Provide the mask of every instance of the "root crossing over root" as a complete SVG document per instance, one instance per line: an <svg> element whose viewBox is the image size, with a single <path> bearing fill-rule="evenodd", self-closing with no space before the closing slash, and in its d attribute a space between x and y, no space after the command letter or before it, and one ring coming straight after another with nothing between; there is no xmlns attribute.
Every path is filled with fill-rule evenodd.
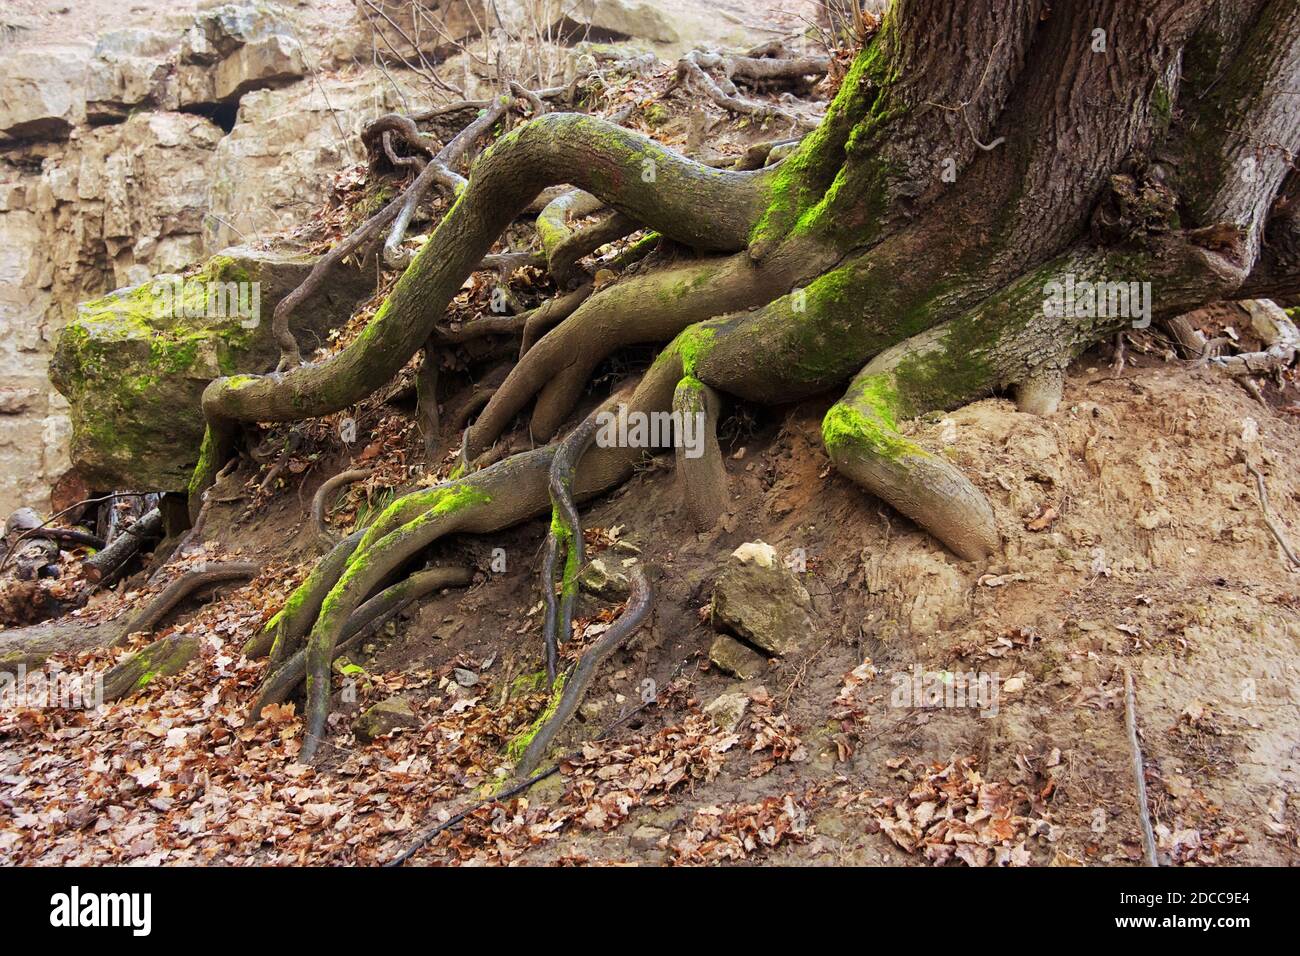
<svg viewBox="0 0 1300 956"><path fill-rule="evenodd" d="M516 777L526 777L536 768L560 732L585 698L597 668L612 652L622 646L647 619L652 608L652 591L642 567L638 564L630 566L628 573L631 585L631 592L624 611L613 625L590 647L585 651L565 684L559 700L551 715L531 739L515 770Z"/></svg>
<svg viewBox="0 0 1300 956"><path fill-rule="evenodd" d="M572 614L577 592L577 578L585 561L583 533L578 512L573 500L573 483L577 462L591 445L597 431L598 411L588 416L558 447L550 467L548 488L553 510L552 522L546 541L542 573L542 586L546 609L544 636L548 690L556 678L558 659L558 641L569 639L572 623ZM557 602L555 573L561 550L565 552L560 581L560 594Z"/></svg>

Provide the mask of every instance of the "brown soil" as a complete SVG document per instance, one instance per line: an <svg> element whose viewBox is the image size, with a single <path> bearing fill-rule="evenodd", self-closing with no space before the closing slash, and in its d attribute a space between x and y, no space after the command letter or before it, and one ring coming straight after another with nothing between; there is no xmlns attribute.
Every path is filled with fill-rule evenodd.
<svg viewBox="0 0 1300 956"><path fill-rule="evenodd" d="M1022 862L1125 864L1141 858L1131 751L1125 733L1124 668L1133 674L1154 822L1172 862L1297 863L1297 580L1264 525L1258 500L1237 457L1243 443L1267 475L1272 507L1286 528L1295 525L1300 484L1284 463L1300 429L1216 374L1157 363L1113 379L1107 370L1076 369L1060 412L1046 420L1018 413L1004 400L986 400L915 428L921 440L944 446L992 499L1007 545L988 565L959 562L912 526L831 472L817 437L823 404L808 403L751 424L726 461L735 508L723 527L702 536L690 531L667 463L651 467L585 513L589 527L616 531L618 556L637 548L652 571L656 612L631 646L606 664L563 746L577 746L637 703L646 678L674 691L613 733L614 749L644 746L661 727L689 725L692 713L738 683L705 663L712 633L699 614L721 563L738 544L762 538L784 555L803 548L818 625L801 649L743 688L756 699L737 745L719 749L717 774L638 802L616 819L581 817L503 853L481 837L502 821L489 807L466 834L443 834L415 860L502 859L527 863L747 859L778 863L922 864L886 837L909 792L956 758L971 758L966 778L1019 799L1010 845L1024 846ZM489 564L490 548L504 548L508 567L470 589L429 599L353 656L366 673L355 702L338 702L336 749L314 781L335 804L384 785L428 744L410 736L361 746L347 732L352 713L403 688L427 714L447 714L456 699L443 676L459 665L481 670L471 707L485 720L513 679L540 667L536 570L543 520L491 538L446 544L443 556ZM250 513L237 504L212 519L211 551L252 554L273 568L309 557L298 534L312 482ZM472 802L501 745L428 768L432 778L456 771L462 784L449 790L416 776L399 789L420 806L350 859L386 860L426 825ZM891 707L892 676L916 665L928 670L996 671L1006 681L995 717L969 710ZM196 616L216 648L181 676L127 702L141 720L192 706L219 681L258 614L221 613L236 624L222 634L207 610ZM580 760L509 806L516 821L543 819L550 808L580 802L594 775ZM11 727L0 771L7 781L30 772L50 728ZM17 859L66 860L72 843L22 831L3 845ZM3 802L21 820L74 796L52 783ZM515 694L499 711L514 730L526 725L543 700ZM284 860L257 843L226 842L227 859ZM147 766L166 738L142 736L130 760ZM225 692L246 706L258 666ZM291 755L299 722L286 713L279 729ZM254 788L242 797L252 812L271 798ZM255 593L288 589L272 576ZM320 822L299 816L302 834Z"/></svg>

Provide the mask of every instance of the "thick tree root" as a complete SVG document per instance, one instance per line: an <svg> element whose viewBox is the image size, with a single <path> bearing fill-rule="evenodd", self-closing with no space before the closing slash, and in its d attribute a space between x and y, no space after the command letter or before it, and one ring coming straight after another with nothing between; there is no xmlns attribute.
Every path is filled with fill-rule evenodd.
<svg viewBox="0 0 1300 956"><path fill-rule="evenodd" d="M1016 403L1019 411L1040 416L1050 416L1056 412L1062 397L1064 381L1064 369L1045 366L1016 386Z"/></svg>
<svg viewBox="0 0 1300 956"><path fill-rule="evenodd" d="M145 689L157 678L177 674L198 655L200 644L198 635L189 633L179 633L159 639L115 666L106 673L103 680L104 700L108 703Z"/></svg>
<svg viewBox="0 0 1300 956"><path fill-rule="evenodd" d="M244 656L254 658L271 655L271 666L275 666L298 646L317 615L325 596L338 580L365 533L359 529L337 543L314 567L306 580L293 593L283 609L268 622L261 632L246 643L242 650Z"/></svg>
<svg viewBox="0 0 1300 956"><path fill-rule="evenodd" d="M571 316L594 291L593 283L584 283L569 293L552 298L528 314L523 331L519 354L520 360L529 351L539 338L552 328Z"/></svg>
<svg viewBox="0 0 1300 956"><path fill-rule="evenodd" d="M133 619L122 636L114 643L120 643L134 633L151 633L165 617L186 599L201 589L232 581L249 580L257 574L259 566L251 562L229 562L209 565L187 572L170 584Z"/></svg>
<svg viewBox="0 0 1300 956"><path fill-rule="evenodd" d="M527 777L542 760L560 732L581 704L589 688L597 667L615 650L624 645L631 636L646 620L652 608L652 593L644 571L639 565L632 565L627 572L632 586L626 608L615 623L590 647L584 652L573 672L564 683L558 702L528 743L515 768L515 776Z"/></svg>
<svg viewBox="0 0 1300 956"><path fill-rule="evenodd" d="M446 588L466 586L473 579L470 569L451 567L438 567L417 572L384 590L360 606L350 617L333 655L334 660L356 643L413 602L434 592ZM300 648L279 665L268 672L249 711L249 718L256 721L265 707L287 700L305 679L307 654L305 649Z"/></svg>
<svg viewBox="0 0 1300 956"><path fill-rule="evenodd" d="M679 439L675 448L677 474L688 516L698 532L710 531L727 511L729 503L726 474L716 432L720 401L718 393L689 374L680 381L674 394L673 411L680 416L681 427L694 435L699 454L693 455L685 440Z"/></svg>
<svg viewBox="0 0 1300 956"><path fill-rule="evenodd" d="M606 206L601 200L582 190L572 190L548 204L537 219L537 226L549 273L562 288L570 285L574 278L578 261L602 246L631 234L639 228L637 221L614 211L595 224L584 228L572 228L569 221L580 219L600 212Z"/></svg>
<svg viewBox="0 0 1300 956"><path fill-rule="evenodd" d="M333 547L336 541L326 524L326 514L339 490L351 484L369 477L373 474L373 469L346 469L323 482L313 497L310 510L312 521L318 540L327 547Z"/></svg>
<svg viewBox="0 0 1300 956"><path fill-rule="evenodd" d="M898 389L892 372L876 372L870 364L853 382L845 396L830 409L823 422L823 440L833 463L842 473L920 525L964 560L981 560L1000 546L993 511L984 495L949 461L922 448L901 435L895 417L898 412Z"/></svg>
<svg viewBox="0 0 1300 956"><path fill-rule="evenodd" d="M301 609L316 600L324 581L337 580L321 602L307 644L307 731L300 760L313 761L323 740L329 708L330 668L336 644L350 614L389 575L439 538L452 533L484 533L511 526L542 512L549 503L550 468L557 448L550 446L514 456L468 476L406 496L392 503L363 535L349 558L339 562L336 550L326 557L292 598L284 613L291 623L306 617ZM572 485L574 501L584 500L626 479L643 453L637 448L591 448L581 459ZM674 384L682 375L681 361L674 353L656 362L645 375L628 402L633 409L648 413L669 410ZM340 563L342 573L334 577Z"/></svg>
<svg viewBox="0 0 1300 956"><path fill-rule="evenodd" d="M254 421L294 421L326 415L352 404L391 379L428 338L447 303L508 223L547 185L567 181L594 194L630 218L701 250L733 250L743 247L762 209L765 180L771 170L737 173L715 170L687 159L645 137L594 118L578 114L549 113L507 134L479 159L467 188L398 282L392 294L356 341L322 363L290 369L279 375L217 379L205 390L203 403L208 429L190 488L192 512L198 509L200 496L232 452L237 424Z"/></svg>
<svg viewBox="0 0 1300 956"><path fill-rule="evenodd" d="M506 429L516 414L536 395L536 401L530 429L534 439L547 440L572 412L596 365L623 346L669 340L697 321L766 303L798 277L777 266L759 267L745 254L725 258L684 263L642 276L634 276L594 293L566 320L535 344L512 371L472 427L466 442L467 456L472 460L485 451Z"/></svg>

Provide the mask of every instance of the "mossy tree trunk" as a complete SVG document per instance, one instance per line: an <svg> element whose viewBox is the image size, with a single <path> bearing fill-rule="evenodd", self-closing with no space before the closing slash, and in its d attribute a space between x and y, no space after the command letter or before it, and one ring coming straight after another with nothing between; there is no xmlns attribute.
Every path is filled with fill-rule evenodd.
<svg viewBox="0 0 1300 956"><path fill-rule="evenodd" d="M226 456L239 423L299 419L338 411L386 383L427 341L450 298L508 223L546 187L567 182L588 192L627 218L697 251L697 259L638 273L599 290L524 354L466 436L466 462L488 449L531 402L533 437L549 438L570 418L590 371L614 350L638 342L668 343L626 402L634 411L669 411L681 384L758 402L784 402L852 384L824 420L826 449L841 471L930 530L960 557L978 560L1000 546L988 501L951 463L902 437L902 419L1015 387L1025 408L1052 409L1064 367L1085 348L1134 322L1173 316L1210 301L1266 294L1286 299L1300 291L1300 234L1295 216L1295 158L1300 146L1300 0L895 0L875 38L857 56L823 122L782 162L751 173L702 167L638 135L589 117L544 115L502 138L478 162L463 193L360 339L329 360L267 377L216 381L203 397L210 435L193 488L200 492ZM324 563L292 605L313 610L290 630L309 646L310 758L323 734L332 647L346 618L383 580L441 534L500 528L546 510L550 447L496 464L392 505L347 559ZM587 497L622 481L638 460L635 449L594 447L579 462L574 491ZM1049 308L1048 289L1071 282L1139 284L1128 309Z"/></svg>

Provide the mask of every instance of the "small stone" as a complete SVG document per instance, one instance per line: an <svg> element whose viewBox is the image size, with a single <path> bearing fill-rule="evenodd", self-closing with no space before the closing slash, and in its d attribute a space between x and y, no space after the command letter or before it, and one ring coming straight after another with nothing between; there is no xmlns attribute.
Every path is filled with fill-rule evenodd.
<svg viewBox="0 0 1300 956"><path fill-rule="evenodd" d="M392 697L378 703L366 710L353 724L353 732L361 742L370 742L397 729L418 726L420 722L409 701L402 697Z"/></svg>
<svg viewBox="0 0 1300 956"><path fill-rule="evenodd" d="M720 634L711 645L709 653L710 661L722 670L733 675L742 680L748 680L759 676L766 670L767 660L763 655L732 637Z"/></svg>
<svg viewBox="0 0 1300 956"><path fill-rule="evenodd" d="M609 600L623 600L630 592L630 581L624 572L600 557L589 562L579 576L579 585L584 591Z"/></svg>
<svg viewBox="0 0 1300 956"><path fill-rule="evenodd" d="M648 850L658 849L660 841L668 831L658 827L646 825L641 825L633 832L631 838L631 844L635 849Z"/></svg>
<svg viewBox="0 0 1300 956"><path fill-rule="evenodd" d="M739 725L748 707L750 699L747 695L741 692L728 692L720 695L704 708L705 713L711 717L715 725L721 730L727 733L734 732Z"/></svg>
<svg viewBox="0 0 1300 956"><path fill-rule="evenodd" d="M453 672L453 676L457 684L463 687L472 687L478 684L480 679L476 673L463 668L456 668Z"/></svg>

